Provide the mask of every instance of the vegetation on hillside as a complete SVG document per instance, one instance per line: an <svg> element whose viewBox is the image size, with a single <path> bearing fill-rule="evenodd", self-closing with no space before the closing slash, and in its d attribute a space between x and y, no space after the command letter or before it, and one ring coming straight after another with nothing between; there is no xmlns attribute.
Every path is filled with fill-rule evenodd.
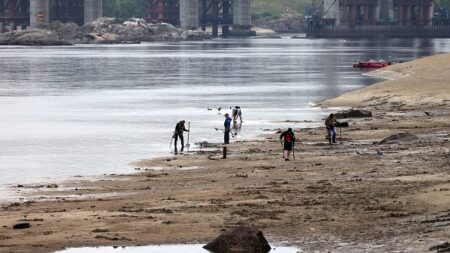
<svg viewBox="0 0 450 253"><path fill-rule="evenodd" d="M145 17L147 0L104 0L104 16L115 17L125 19L132 17L141 17L139 18Z"/></svg>
<svg viewBox="0 0 450 253"><path fill-rule="evenodd" d="M287 12L292 13L303 13L305 7L311 4L311 0L252 0L253 19L261 19L271 20L279 18L282 14ZM104 15L126 19L132 17L145 17L146 7L147 0L104 0Z"/></svg>
<svg viewBox="0 0 450 253"><path fill-rule="evenodd" d="M252 0L252 13L254 19L258 19L262 18L267 20L271 20L279 18L284 13L304 13L305 8L311 4L311 0Z"/></svg>

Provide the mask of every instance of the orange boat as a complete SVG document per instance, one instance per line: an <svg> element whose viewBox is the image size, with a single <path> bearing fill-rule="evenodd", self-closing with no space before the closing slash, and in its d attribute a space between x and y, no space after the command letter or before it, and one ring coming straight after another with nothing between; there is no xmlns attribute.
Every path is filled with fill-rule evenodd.
<svg viewBox="0 0 450 253"><path fill-rule="evenodd" d="M368 61L366 62L362 62L354 63L353 66L355 68L381 68L392 64L390 62L382 61Z"/></svg>

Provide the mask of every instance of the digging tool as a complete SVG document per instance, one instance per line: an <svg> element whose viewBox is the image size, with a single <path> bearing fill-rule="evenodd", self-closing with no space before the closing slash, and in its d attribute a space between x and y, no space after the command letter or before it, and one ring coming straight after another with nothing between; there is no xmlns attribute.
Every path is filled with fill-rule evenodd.
<svg viewBox="0 0 450 253"><path fill-rule="evenodd" d="M188 132L187 145L186 143L185 147L187 150L188 151L189 151L190 143L189 144L190 132L190 122L188 122Z"/></svg>
<svg viewBox="0 0 450 253"><path fill-rule="evenodd" d="M295 140L293 143L293 151L292 149L293 154L293 158L295 161Z"/></svg>
<svg viewBox="0 0 450 253"><path fill-rule="evenodd" d="M170 143L169 148L171 151L171 148L173 141L175 137L175 131L172 136L171 142Z"/></svg>

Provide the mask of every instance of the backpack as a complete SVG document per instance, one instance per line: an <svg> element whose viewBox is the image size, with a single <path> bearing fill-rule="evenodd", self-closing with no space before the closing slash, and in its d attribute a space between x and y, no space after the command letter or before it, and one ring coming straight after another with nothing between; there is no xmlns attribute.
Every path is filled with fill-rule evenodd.
<svg viewBox="0 0 450 253"><path fill-rule="evenodd" d="M294 139L293 134L288 132L286 132L286 135L285 133L284 138L285 142L292 142Z"/></svg>

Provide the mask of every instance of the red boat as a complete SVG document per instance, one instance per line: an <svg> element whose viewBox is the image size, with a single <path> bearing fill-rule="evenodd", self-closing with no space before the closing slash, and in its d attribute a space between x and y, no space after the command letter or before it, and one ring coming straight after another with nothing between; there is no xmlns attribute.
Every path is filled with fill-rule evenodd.
<svg viewBox="0 0 450 253"><path fill-rule="evenodd" d="M381 68L392 64L390 62L382 61L368 61L366 62L362 62L354 63L353 66L355 68Z"/></svg>

